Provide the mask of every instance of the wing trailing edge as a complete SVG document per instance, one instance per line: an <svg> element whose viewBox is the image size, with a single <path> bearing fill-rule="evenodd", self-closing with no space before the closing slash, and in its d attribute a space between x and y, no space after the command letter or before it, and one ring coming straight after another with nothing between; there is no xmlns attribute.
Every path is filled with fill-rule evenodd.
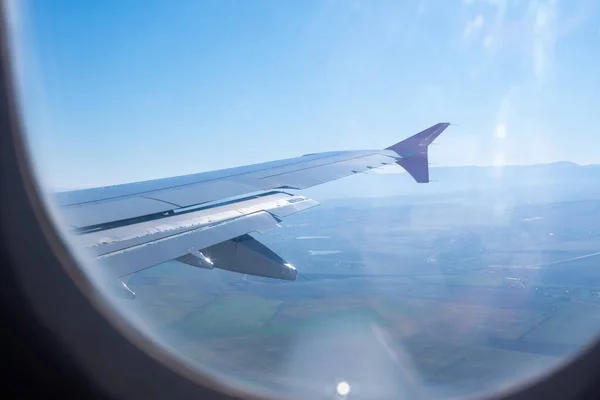
<svg viewBox="0 0 600 400"><path fill-rule="evenodd" d="M430 182L429 175L428 147L451 123L438 123L414 135L391 146L386 148L386 150L392 150L401 157L395 162L402 167L414 178L417 183L426 183Z"/></svg>
<svg viewBox="0 0 600 400"><path fill-rule="evenodd" d="M287 280L296 280L296 268L251 236L275 229L286 216L314 207L320 203L307 197L280 191L285 188L299 190L395 163L401 166L419 183L429 183L428 146L451 124L438 123L383 150L379 149L317 153L294 158L157 180L60 193L56 199L66 221L75 233L78 244L86 248L92 258L103 266L107 277L121 278L165 261L176 260L192 266L207 269L219 268L244 274ZM115 286L126 298L135 298L135 293L123 281Z"/></svg>

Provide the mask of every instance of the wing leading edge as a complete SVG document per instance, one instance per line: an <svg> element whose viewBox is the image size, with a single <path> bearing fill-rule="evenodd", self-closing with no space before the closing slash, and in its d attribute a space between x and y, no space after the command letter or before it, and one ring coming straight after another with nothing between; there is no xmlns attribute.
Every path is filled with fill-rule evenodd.
<svg viewBox="0 0 600 400"><path fill-rule="evenodd" d="M248 274L292 280L296 277L295 269L249 235L276 228L283 217L316 205L317 201L288 193L289 189L303 189L354 174L396 163L401 166L419 183L429 183L428 146L451 124L439 123L383 150L344 151L312 154L295 158L164 179L60 193L54 195L66 221L77 235L77 240L90 249L92 256L103 264L112 276L121 277L166 261L174 259L199 267L227 269Z"/></svg>

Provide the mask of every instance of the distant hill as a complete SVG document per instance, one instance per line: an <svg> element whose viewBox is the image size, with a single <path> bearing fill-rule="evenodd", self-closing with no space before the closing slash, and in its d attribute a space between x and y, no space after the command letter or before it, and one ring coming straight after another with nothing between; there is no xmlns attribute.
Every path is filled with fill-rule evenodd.
<svg viewBox="0 0 600 400"><path fill-rule="evenodd" d="M358 197L381 197L405 195L431 196L436 194L466 192L503 193L518 190L539 191L541 196L545 194L559 197L592 198L600 198L600 165L583 165L565 161L545 164L505 166L486 166L432 167L430 172L431 184L416 184L409 175L400 169L398 174L390 173L382 174L372 173L355 175L303 191L308 195L320 199Z"/></svg>

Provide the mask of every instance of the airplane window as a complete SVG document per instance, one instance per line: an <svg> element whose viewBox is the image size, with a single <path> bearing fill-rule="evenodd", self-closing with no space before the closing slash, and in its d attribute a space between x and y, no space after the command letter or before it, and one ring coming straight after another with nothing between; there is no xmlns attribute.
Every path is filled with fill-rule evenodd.
<svg viewBox="0 0 600 400"><path fill-rule="evenodd" d="M599 6L587 0L330 1L279 2L187 1L61 1L6 1L19 100L30 157L56 225L80 262L80 267L114 312L164 349L205 375L249 393L272 394L279 398L374 399L462 398L489 394L531 381L569 361L600 332L600 160L596 144L600 132L594 119L600 97Z"/></svg>

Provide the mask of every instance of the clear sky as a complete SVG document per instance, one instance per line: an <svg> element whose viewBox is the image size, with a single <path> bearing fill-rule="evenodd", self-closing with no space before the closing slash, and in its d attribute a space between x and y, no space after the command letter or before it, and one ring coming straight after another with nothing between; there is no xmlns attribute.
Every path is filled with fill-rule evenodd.
<svg viewBox="0 0 600 400"><path fill-rule="evenodd" d="M600 7L592 0L461 0L267 1L81 0L35 1L16 0L8 3L23 106L34 157L45 181L53 188L89 187L191 173L323 151L385 147L441 120L461 124L448 129L431 152L431 161L444 165L484 165L525 164L566 160L584 164L600 162L600 130L597 115L600 105Z"/></svg>

